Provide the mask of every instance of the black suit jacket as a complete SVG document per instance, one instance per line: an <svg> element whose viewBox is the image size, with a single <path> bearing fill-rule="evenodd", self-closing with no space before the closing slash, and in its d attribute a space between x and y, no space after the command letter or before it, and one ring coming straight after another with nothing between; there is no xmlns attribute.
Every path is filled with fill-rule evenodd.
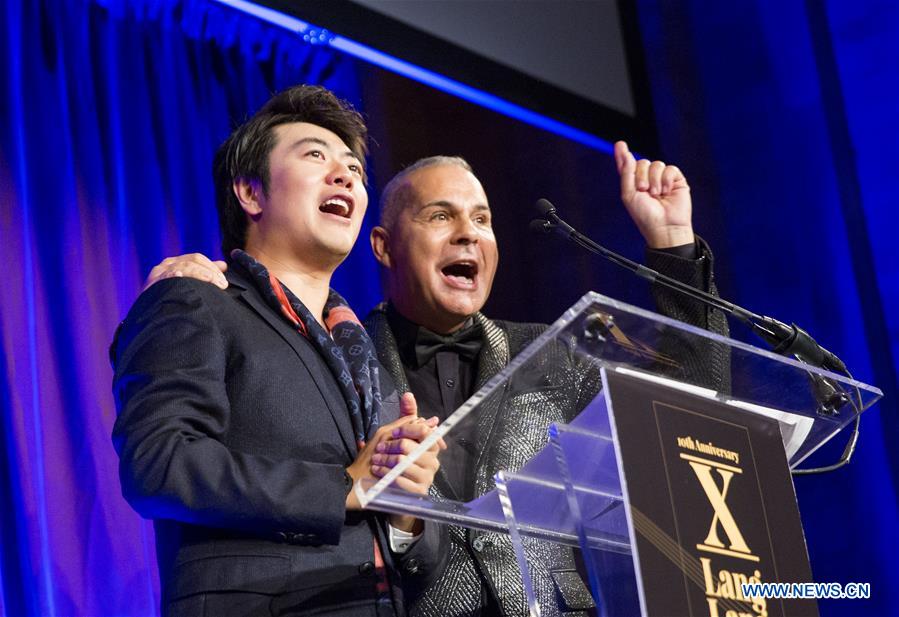
<svg viewBox="0 0 899 617"><path fill-rule="evenodd" d="M390 557L384 518L373 513L346 513L345 500L348 488L344 470L358 454L348 413L336 381L314 347L269 306L253 286L232 267L227 291L189 278L167 279L144 291L130 311L113 346L114 388L119 414L112 437L119 455L123 495L142 516L154 519L164 607L179 599L220 592L248 592L271 595L280 608L299 612L320 604L354 615L375 614L374 541L378 540L390 575L392 600L401 614L404 574L408 590L425 586L439 564L440 546L437 525L427 525L424 537L396 561ZM398 416L398 399L392 384L386 384L382 424Z"/></svg>

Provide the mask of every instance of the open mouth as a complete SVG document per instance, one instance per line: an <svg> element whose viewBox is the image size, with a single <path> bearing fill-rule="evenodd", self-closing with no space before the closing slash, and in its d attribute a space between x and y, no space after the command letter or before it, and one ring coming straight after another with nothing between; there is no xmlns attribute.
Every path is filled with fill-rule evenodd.
<svg viewBox="0 0 899 617"><path fill-rule="evenodd" d="M461 286L470 287L474 285L478 272L478 267L476 262L463 260L448 264L441 269L441 273L451 282Z"/></svg>
<svg viewBox="0 0 899 617"><path fill-rule="evenodd" d="M340 196L336 196L328 199L319 206L319 210L326 213L349 219L351 216L353 209L353 201Z"/></svg>

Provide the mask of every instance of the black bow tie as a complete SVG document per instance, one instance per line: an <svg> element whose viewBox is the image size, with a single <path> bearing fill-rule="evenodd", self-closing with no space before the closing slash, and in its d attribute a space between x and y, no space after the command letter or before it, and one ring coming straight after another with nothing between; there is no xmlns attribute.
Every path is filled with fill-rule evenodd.
<svg viewBox="0 0 899 617"><path fill-rule="evenodd" d="M475 324L446 336L440 335L421 327L418 330L415 345L415 355L419 367L423 366L431 360L438 352L445 351L455 352L461 357L471 360L476 357L482 345L481 330L480 324Z"/></svg>

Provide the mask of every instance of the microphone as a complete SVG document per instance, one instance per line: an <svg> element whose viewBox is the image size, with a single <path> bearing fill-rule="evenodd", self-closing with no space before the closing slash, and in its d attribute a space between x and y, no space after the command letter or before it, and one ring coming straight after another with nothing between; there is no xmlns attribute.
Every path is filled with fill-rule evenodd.
<svg viewBox="0 0 899 617"><path fill-rule="evenodd" d="M657 283L737 318L750 327L755 334L772 346L774 352L782 355L795 357L804 363L831 371L848 374L846 366L836 355L822 347L804 330L795 324L789 325L770 317L759 315L716 296L669 277L620 255L598 244L569 225L558 216L556 208L546 198L541 198L535 204L540 216L531 222L531 229L546 232L554 231L589 251L599 255L651 282ZM823 385L816 380L816 390L828 392L821 402L821 410L830 415L849 400L848 395L836 384L825 383L831 380L827 380Z"/></svg>
<svg viewBox="0 0 899 617"><path fill-rule="evenodd" d="M541 217L545 218L556 213L556 209L552 203L548 200L544 198L537 199L535 206Z"/></svg>
<svg viewBox="0 0 899 617"><path fill-rule="evenodd" d="M578 233L574 228L569 225L557 215L555 206L545 198L540 198L535 205L540 216L531 222L531 228L536 231L542 224L542 231L547 232L556 231L571 239L571 236Z"/></svg>

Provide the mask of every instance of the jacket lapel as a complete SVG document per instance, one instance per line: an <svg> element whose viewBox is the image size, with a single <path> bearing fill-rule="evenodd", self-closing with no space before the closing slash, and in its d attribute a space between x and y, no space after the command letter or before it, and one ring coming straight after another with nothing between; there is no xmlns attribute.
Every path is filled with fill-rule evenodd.
<svg viewBox="0 0 899 617"><path fill-rule="evenodd" d="M249 284L243 277L229 269L225 274L229 284L229 292L238 296L280 335L295 352L310 374L330 412L349 456L354 459L358 451L348 411L342 396L337 388L326 388L326 377L322 371L323 361L318 358L313 348L301 340L302 336L265 302L253 285Z"/></svg>
<svg viewBox="0 0 899 617"><path fill-rule="evenodd" d="M475 322L481 324L484 341L478 357L477 377L475 391L479 390L491 378L501 371L510 361L510 348L508 334L491 320L479 312L474 315ZM478 437L477 446L478 457L475 466L476 474L489 459L487 444L492 443L492 436L496 428L496 423L501 409L506 406L506 394L507 386L504 385L501 391L483 400L477 419L477 433Z"/></svg>
<svg viewBox="0 0 899 617"><path fill-rule="evenodd" d="M381 303L373 309L365 321L364 326L369 335L376 350L379 361L391 377L399 393L410 391L409 383L404 371L396 339L387 321L385 304Z"/></svg>
<svg viewBox="0 0 899 617"><path fill-rule="evenodd" d="M376 349L380 363L392 377L399 393L410 391L410 387L403 366L395 336L389 325L386 315L386 306L383 302L377 306L367 318L364 325ZM459 501L462 499L460 492L456 490L449 481L443 468L439 468L434 480L434 485L440 495Z"/></svg>

